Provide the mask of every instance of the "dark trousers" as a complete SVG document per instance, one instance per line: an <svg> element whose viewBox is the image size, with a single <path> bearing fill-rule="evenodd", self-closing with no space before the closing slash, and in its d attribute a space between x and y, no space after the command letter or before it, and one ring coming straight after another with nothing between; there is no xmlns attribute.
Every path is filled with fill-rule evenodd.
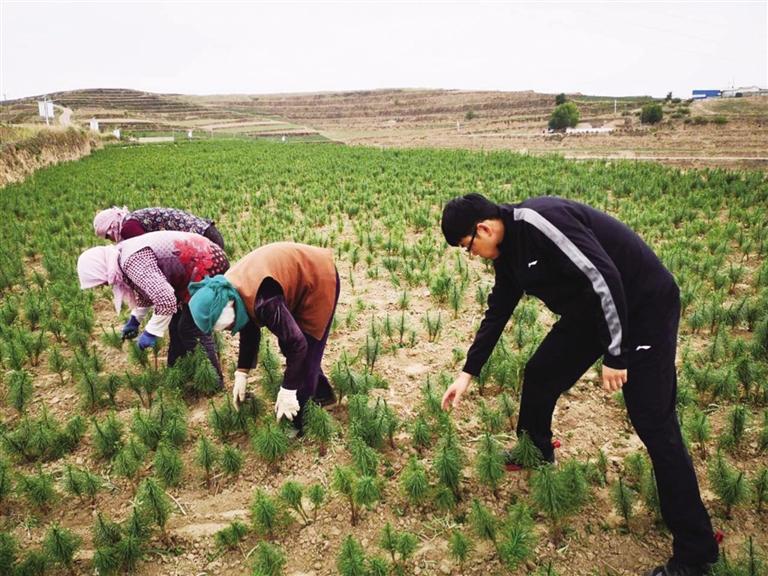
<svg viewBox="0 0 768 576"><path fill-rule="evenodd" d="M199 342L202 346L206 354L218 373L221 387L223 388L223 376L218 357L216 353L214 339L212 334L205 334L197 328L187 304L182 304L180 310L173 315L169 326L169 342L167 363L169 367L173 366L179 358L193 351Z"/></svg>
<svg viewBox="0 0 768 576"><path fill-rule="evenodd" d="M205 231L203 235L204 236L224 250L224 240L220 232L213 223Z"/></svg>
<svg viewBox="0 0 768 576"><path fill-rule="evenodd" d="M675 360L677 333L680 311L679 294L675 286L662 301L657 301L642 316L643 335L629 335L630 349L628 365L628 381L623 387L624 398L631 422L647 449L654 468L663 518L673 537L673 558L688 565L716 561L718 552L709 516L701 500L695 471L690 457L683 443L676 410L676 379ZM526 431L548 459L553 457L551 424L554 407L561 393L569 389L603 353L595 320L582 317L563 318L556 323L527 364L524 373L518 432ZM650 349L636 348L650 345Z"/></svg>
<svg viewBox="0 0 768 576"><path fill-rule="evenodd" d="M302 409L297 422L302 423L303 407L310 398L326 398L332 394L330 382L322 370L321 362L323 357L340 292L340 278L336 272L336 288L334 306L322 338L318 340L304 332L307 345L307 349L304 361L303 371L304 377L296 395Z"/></svg>

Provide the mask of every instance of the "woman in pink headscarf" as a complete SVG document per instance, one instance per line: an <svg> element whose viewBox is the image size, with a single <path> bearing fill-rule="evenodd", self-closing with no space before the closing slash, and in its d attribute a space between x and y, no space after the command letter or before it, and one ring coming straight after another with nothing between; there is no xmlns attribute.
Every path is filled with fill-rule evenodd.
<svg viewBox="0 0 768 576"><path fill-rule="evenodd" d="M220 384L223 388L223 378L212 336L201 332L194 323L188 307L189 296L188 285L206 277L224 273L230 266L222 247L196 233L172 231L151 232L111 245L93 247L82 253L78 260L77 267L81 290L109 284L113 288L115 308L118 313L124 301L132 308L131 315L122 330L123 339L132 339L139 335L139 327L149 308L153 307L153 314L139 338L138 346L141 350L156 346L158 338L169 332L168 366L172 366L182 356L193 350L199 341L219 375Z"/></svg>
<svg viewBox="0 0 768 576"><path fill-rule="evenodd" d="M155 207L130 211L125 206L121 208L115 207L100 211L95 217L93 223L95 233L100 237L117 242L138 236L150 232L166 230L192 232L202 235L224 249L224 243L223 238L213 222L207 219L201 218L178 209Z"/></svg>

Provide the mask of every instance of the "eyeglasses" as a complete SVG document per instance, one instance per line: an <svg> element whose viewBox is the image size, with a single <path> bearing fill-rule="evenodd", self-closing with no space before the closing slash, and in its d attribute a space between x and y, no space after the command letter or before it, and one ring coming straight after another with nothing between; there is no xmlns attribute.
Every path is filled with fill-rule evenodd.
<svg viewBox="0 0 768 576"><path fill-rule="evenodd" d="M466 247L467 254L471 254L471 250L477 233L477 226L475 226L470 240Z"/></svg>

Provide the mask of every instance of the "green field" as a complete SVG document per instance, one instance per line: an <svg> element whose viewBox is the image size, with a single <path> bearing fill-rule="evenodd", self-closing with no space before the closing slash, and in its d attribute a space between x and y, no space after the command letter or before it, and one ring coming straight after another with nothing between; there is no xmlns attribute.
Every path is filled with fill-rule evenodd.
<svg viewBox="0 0 768 576"><path fill-rule="evenodd" d="M597 444L560 429L565 444L560 466L583 483L584 498L560 517L535 504L536 489L527 475L497 479L481 471L481 464L498 458L499 446L514 440L512 422L524 363L541 339L551 318L534 300L523 300L464 410L449 419L434 404L455 374L482 314L492 269L446 246L438 225L444 202L472 190L504 203L541 195L566 196L609 212L640 232L680 283L683 307L679 353L679 409L714 526L725 531L729 562L716 574L745 574L749 543L767 547L768 469L768 180L759 172L673 170L649 163L578 162L497 152L377 149L239 140L208 140L149 146L109 146L81 160L37 171L24 182L0 189L0 359L0 574L43 574L29 567L36 556L67 570L67 535L79 537L72 573L127 573L291 574L300 572L358 574L498 573L523 574L633 574L669 552L669 537L656 523L645 454L634 449L619 398L604 397L587 376L567 403L590 405L597 423L606 418ZM232 262L265 242L289 240L333 248L344 283L324 367L344 398L332 413L336 428L327 456L317 452L322 439L313 435L289 442L285 454L264 447L283 438L269 411L281 374L275 343L269 338L259 358L258 401L235 416L223 393L209 398L195 371L185 376L120 342L111 328L118 325L108 290L79 291L75 267L78 254L99 242L90 225L95 212L111 205L176 207L217 221ZM212 485L198 456L205 437L218 449L246 457L241 471L215 462ZM611 497L620 476L636 502L627 529ZM192 537L189 525L232 521L226 510L245 525ZM220 342L230 372L236 347L228 337ZM456 552L463 537L475 545L465 560ZM311 505L308 490L322 485L326 498ZM306 493L298 506L289 480L301 482ZM585 554L603 545L605 563L590 561ZM167 466L178 461L183 471L170 479ZM357 526L350 525L350 501L358 510ZM385 522L392 523L394 534L382 534Z"/></svg>

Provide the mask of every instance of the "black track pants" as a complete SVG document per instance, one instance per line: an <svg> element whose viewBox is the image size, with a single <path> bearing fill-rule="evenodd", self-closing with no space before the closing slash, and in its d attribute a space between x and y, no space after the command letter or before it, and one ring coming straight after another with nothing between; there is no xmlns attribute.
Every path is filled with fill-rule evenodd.
<svg viewBox="0 0 768 576"><path fill-rule="evenodd" d="M680 309L677 288L671 290L663 302L655 302L653 310L644 312L642 320L645 336L629 335L631 345L628 366L628 380L622 389L631 422L647 449L654 467L663 519L673 535L673 557L682 563L695 564L716 561L718 552L709 516L701 500L696 475L689 455L683 443L676 411L676 374L675 365L676 343ZM525 369L518 432L526 431L548 459L552 457L551 424L555 404L561 393L569 389L602 354L598 331L593 321L582 318L560 318L529 361ZM632 326L632 317L627 323Z"/></svg>

